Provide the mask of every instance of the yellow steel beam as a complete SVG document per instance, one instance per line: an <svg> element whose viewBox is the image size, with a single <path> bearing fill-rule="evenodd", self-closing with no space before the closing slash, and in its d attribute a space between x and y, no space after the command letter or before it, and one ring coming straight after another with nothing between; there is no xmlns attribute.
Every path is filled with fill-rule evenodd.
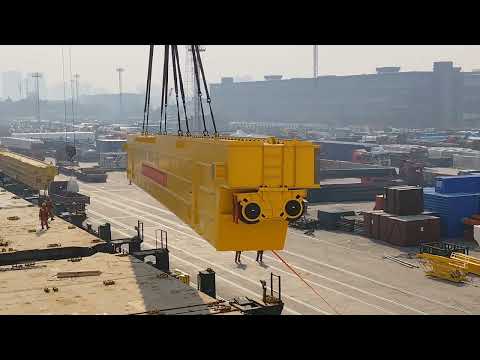
<svg viewBox="0 0 480 360"><path fill-rule="evenodd" d="M426 269L425 268L426 275L444 279L455 282L461 282L465 281L468 273L467 267L464 261L458 259L454 259L426 253L417 254L417 257L424 260Z"/></svg>
<svg viewBox="0 0 480 360"><path fill-rule="evenodd" d="M310 142L291 140L215 137L163 135L129 135L126 149L128 156L127 176L134 183L143 189L167 207L218 250L281 250L284 246L288 222L301 216L305 205L306 189L320 187L314 183L314 159L316 146Z"/></svg>
<svg viewBox="0 0 480 360"><path fill-rule="evenodd" d="M452 253L451 255L451 259L456 259L464 262L469 273L472 273L480 276L480 259L460 253Z"/></svg>
<svg viewBox="0 0 480 360"><path fill-rule="evenodd" d="M56 167L51 164L19 154L2 150L0 153L0 171L9 177L14 179L26 185L34 190L44 190L48 188L48 184L52 181L57 173Z"/></svg>

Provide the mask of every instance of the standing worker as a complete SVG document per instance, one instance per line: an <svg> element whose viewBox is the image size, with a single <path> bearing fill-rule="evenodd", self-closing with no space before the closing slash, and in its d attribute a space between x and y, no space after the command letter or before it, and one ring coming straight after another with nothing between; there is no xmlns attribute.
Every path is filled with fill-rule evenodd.
<svg viewBox="0 0 480 360"><path fill-rule="evenodd" d="M256 261L260 263L263 263L263 252L265 251L261 250L258 250L257 252Z"/></svg>
<svg viewBox="0 0 480 360"><path fill-rule="evenodd" d="M236 251L235 254L235 263L239 264L240 262L241 264L241 258L240 260L241 255L241 251Z"/></svg>
<svg viewBox="0 0 480 360"><path fill-rule="evenodd" d="M53 209L53 203L50 197L48 197L47 200L46 204L47 208L50 218L51 222L52 221L54 220Z"/></svg>
<svg viewBox="0 0 480 360"><path fill-rule="evenodd" d="M45 225L47 230L49 229L48 222L48 218L49 214L47 206L45 202L43 202L41 207L39 211L39 218L41 222L42 231L43 230Z"/></svg>

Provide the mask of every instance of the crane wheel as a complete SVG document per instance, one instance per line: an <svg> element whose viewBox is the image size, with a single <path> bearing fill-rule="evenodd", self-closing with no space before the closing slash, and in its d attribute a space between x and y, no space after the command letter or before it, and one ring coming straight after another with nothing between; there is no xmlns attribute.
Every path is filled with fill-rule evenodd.
<svg viewBox="0 0 480 360"><path fill-rule="evenodd" d="M301 217L304 213L305 209L304 205L302 201L297 199L293 199L295 200L290 200L286 203L284 208L285 212L287 215L287 220L290 221L294 221Z"/></svg>
<svg viewBox="0 0 480 360"><path fill-rule="evenodd" d="M241 205L240 218L241 221L248 224L254 224L259 222L261 214L261 209L260 205L254 202L251 202L245 205Z"/></svg>

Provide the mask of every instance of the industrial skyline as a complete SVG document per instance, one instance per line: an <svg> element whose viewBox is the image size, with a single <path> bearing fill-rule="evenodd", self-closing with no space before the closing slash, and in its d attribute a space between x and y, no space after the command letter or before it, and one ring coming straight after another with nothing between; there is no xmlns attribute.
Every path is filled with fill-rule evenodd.
<svg viewBox="0 0 480 360"><path fill-rule="evenodd" d="M318 75L347 75L375 73L375 68L383 66L400 66L403 71L428 71L434 61L453 61L465 71L480 68L480 46L456 46L385 45L381 46L351 45L326 46L318 45ZM207 80L211 83L218 83L222 77L231 76L237 79L262 80L266 74L281 74L285 78L312 77L312 45L206 45L207 50L203 56L208 65ZM75 45L72 48L72 72L81 74L83 83L90 88L91 93L118 92L118 67L124 68L123 89L124 93L138 93L143 86L146 76L148 46L142 45L127 46ZM39 71L48 79L49 87L60 88L62 81L62 69L61 46L44 45L26 46L3 45L0 61L0 72L17 71L23 73ZM161 82L161 73L163 54L162 46L157 46L155 56L152 80L153 84ZM184 62L184 54L180 53L180 59ZM54 92L50 97L57 97Z"/></svg>

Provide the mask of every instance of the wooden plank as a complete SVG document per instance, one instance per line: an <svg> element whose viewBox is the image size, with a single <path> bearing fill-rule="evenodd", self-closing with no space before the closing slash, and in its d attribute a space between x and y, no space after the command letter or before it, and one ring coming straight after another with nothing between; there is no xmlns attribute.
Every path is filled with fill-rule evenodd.
<svg viewBox="0 0 480 360"><path fill-rule="evenodd" d="M80 271L78 272L61 272L57 273L57 278L80 277L87 276L97 276L101 275L102 272L100 271Z"/></svg>

